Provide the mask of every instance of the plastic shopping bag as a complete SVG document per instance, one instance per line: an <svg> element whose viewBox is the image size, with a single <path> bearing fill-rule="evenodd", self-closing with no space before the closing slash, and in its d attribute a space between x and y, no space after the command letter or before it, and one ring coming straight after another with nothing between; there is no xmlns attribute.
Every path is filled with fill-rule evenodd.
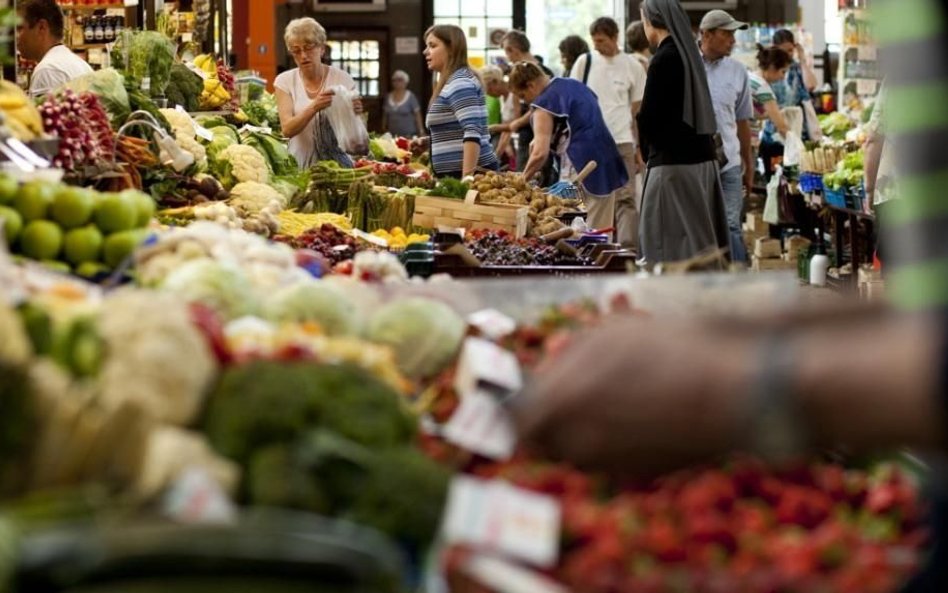
<svg viewBox="0 0 948 593"><path fill-rule="evenodd" d="M786 167L798 166L802 164L803 156L807 150L800 136L793 131L789 131L784 140L784 150L783 165Z"/></svg>
<svg viewBox="0 0 948 593"><path fill-rule="evenodd" d="M812 101L804 101L802 104L808 136L811 141L817 141L821 139L823 135L818 116Z"/></svg>
<svg viewBox="0 0 948 593"><path fill-rule="evenodd" d="M357 91L348 89L338 85L330 88L335 93L331 104L326 110L328 118L339 144L340 148L349 154L358 155L368 154L369 136L366 127L361 117L356 114L351 102L360 95Z"/></svg>
<svg viewBox="0 0 948 593"><path fill-rule="evenodd" d="M783 172L782 167L777 166L774 174L767 185L767 196L762 217L765 222L775 225L779 223L779 196L780 184L783 177Z"/></svg>

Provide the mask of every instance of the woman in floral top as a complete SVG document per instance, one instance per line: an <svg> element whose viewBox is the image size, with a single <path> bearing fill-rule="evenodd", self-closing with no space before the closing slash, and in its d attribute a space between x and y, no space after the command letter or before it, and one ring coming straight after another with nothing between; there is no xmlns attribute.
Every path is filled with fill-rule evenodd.
<svg viewBox="0 0 948 593"><path fill-rule="evenodd" d="M779 88L782 83L793 60L789 54L778 48L764 48L759 45L757 58L758 70L750 72L750 81L755 118L752 122L753 141L755 149L764 160L764 169L769 175L772 170L771 158L782 155L783 149L782 143L776 138L777 134L784 136L789 129L781 110L781 103L773 85Z"/></svg>

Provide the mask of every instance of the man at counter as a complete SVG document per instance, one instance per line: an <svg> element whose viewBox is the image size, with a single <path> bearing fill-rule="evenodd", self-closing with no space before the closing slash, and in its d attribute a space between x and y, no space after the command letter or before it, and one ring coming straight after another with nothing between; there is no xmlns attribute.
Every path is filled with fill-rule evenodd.
<svg viewBox="0 0 948 593"><path fill-rule="evenodd" d="M63 45L64 17L62 10L55 0L23 0L17 3L17 48L24 59L38 62L32 74L29 91L30 96L34 98L41 97L73 79L92 72L91 66Z"/></svg>

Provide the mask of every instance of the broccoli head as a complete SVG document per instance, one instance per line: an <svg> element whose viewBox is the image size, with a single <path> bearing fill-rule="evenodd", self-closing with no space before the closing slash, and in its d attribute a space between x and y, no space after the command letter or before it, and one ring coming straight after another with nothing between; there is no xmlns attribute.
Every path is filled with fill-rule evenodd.
<svg viewBox="0 0 948 593"><path fill-rule="evenodd" d="M269 444L292 443L304 433L320 428L332 431L356 443L371 447L386 447L409 443L415 434L415 421L402 405L399 395L381 381L360 368L349 365L319 365L308 362L287 363L271 361L259 361L227 369L210 399L204 425L211 443L219 452L245 465L254 451Z"/></svg>

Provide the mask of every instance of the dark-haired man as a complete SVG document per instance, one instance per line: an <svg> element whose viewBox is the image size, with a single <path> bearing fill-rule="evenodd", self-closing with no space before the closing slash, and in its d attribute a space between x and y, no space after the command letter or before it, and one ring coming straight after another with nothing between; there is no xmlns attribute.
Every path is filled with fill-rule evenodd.
<svg viewBox="0 0 948 593"><path fill-rule="evenodd" d="M41 97L73 79L92 72L92 67L63 45L64 16L61 9L54 0L24 0L17 3L17 12L18 18L16 43L18 52L25 59L38 62L31 77L29 93L33 98Z"/></svg>

